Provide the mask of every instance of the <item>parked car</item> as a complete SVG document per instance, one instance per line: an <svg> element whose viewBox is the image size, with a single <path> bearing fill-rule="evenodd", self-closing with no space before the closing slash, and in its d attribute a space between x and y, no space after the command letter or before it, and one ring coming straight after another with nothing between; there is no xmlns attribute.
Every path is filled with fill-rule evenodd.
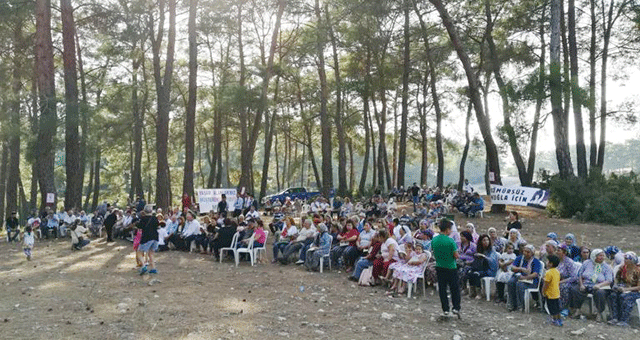
<svg viewBox="0 0 640 340"><path fill-rule="evenodd" d="M276 194L270 195L265 196L262 200L263 204L267 202L274 203L277 199L283 204L288 196L292 201L299 199L305 201L314 198L322 194L321 192L313 191L309 191L303 187L294 187L292 188L288 188ZM330 197L334 197L334 191L332 188L330 192Z"/></svg>

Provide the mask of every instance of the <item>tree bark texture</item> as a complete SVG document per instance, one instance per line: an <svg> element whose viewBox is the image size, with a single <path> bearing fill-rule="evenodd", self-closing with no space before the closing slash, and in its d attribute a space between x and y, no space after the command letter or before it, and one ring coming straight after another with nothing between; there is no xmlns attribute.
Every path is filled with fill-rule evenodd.
<svg viewBox="0 0 640 340"><path fill-rule="evenodd" d="M568 141L568 122L566 121L562 105L563 86L562 85L560 67L561 67L560 56L561 31L560 24L561 17L560 0L551 0L551 26L550 59L551 57L549 84L551 92L551 96L552 116L554 124L554 132L556 151L556 158L559 171L561 178L566 179L573 175L573 170Z"/></svg>
<svg viewBox="0 0 640 340"><path fill-rule="evenodd" d="M576 30L576 17L575 0L568 0L568 33L569 51L571 74L571 86L573 110L575 123L576 138L577 171L579 177L586 178L588 171L586 157L586 149L584 139L584 131L582 113L583 98L579 84L578 56Z"/></svg>
<svg viewBox="0 0 640 340"><path fill-rule="evenodd" d="M168 139L171 104L171 89L174 65L176 30L176 0L163 0L159 0L158 4L160 13L159 22L157 29L157 37L151 34L152 40L153 61L154 77L156 86L157 98L156 139L157 168L156 183L156 206L167 210L171 205L171 194L168 158ZM166 57L163 74L160 58L164 28L164 9L168 1L169 17L169 23L166 50ZM155 23L150 22L151 29Z"/></svg>
<svg viewBox="0 0 640 340"><path fill-rule="evenodd" d="M190 197L194 197L194 165L195 143L195 122L197 99L197 72L198 68L197 51L196 14L197 12L198 0L189 0L188 36L189 52L189 68L188 91L188 101L185 118L185 159L183 175L183 193L187 193Z"/></svg>
<svg viewBox="0 0 640 340"><path fill-rule="evenodd" d="M22 69L24 54L23 22L21 16L17 16L14 29L13 45L14 51L13 59L12 88L13 97L10 103L10 107L9 130L9 138L8 153L9 157L7 178L6 183L6 212L5 216L7 216L13 211L17 211L18 205L18 183L20 180L20 133L21 131L20 118L22 83L21 74L24 70ZM0 210L4 206L0 203ZM2 161L7 163L7 158ZM4 219L0 218L0 223Z"/></svg>
<svg viewBox="0 0 640 340"><path fill-rule="evenodd" d="M344 197L351 189L347 184L347 176L346 165L347 161L346 148L346 137L343 124L343 111L342 88L342 82L337 45L337 41L330 16L329 12L328 1L325 4L325 9L327 20L327 27L331 43L333 60L334 74L336 90L336 109L334 118L336 126L336 133L338 141L338 185L337 194Z"/></svg>
<svg viewBox="0 0 640 340"><path fill-rule="evenodd" d="M402 86L402 107L400 133L399 143L398 160L397 177L396 186L404 186L405 168L407 149L408 112L409 88L409 79L411 67L410 58L410 0L403 0L404 25L403 26L403 63Z"/></svg>
<svg viewBox="0 0 640 340"><path fill-rule="evenodd" d="M41 195L41 208L45 207L47 193L56 193L54 177L54 154L57 114L55 88L55 79L52 36L51 35L51 0L37 0L35 5L36 21L35 47L37 80L40 112L38 133L37 138L36 153L39 186ZM57 203L54 197L53 207Z"/></svg>
<svg viewBox="0 0 640 340"><path fill-rule="evenodd" d="M332 148L331 129L330 119L327 107L328 97L328 90L327 79L325 69L325 61L324 54L326 33L322 19L321 10L319 0L315 0L315 4L314 8L317 21L316 34L316 46L317 68L320 85L320 118L322 146L322 193L327 199L333 186Z"/></svg>
<svg viewBox="0 0 640 340"><path fill-rule="evenodd" d="M66 155L65 159L66 177L65 204L65 209L79 208L82 203L82 187L83 181L81 169L85 164L81 164L79 126L79 106L78 83L76 53L75 26L73 14L73 8L70 0L60 0L62 24L63 52L64 77L65 89L65 151Z"/></svg>

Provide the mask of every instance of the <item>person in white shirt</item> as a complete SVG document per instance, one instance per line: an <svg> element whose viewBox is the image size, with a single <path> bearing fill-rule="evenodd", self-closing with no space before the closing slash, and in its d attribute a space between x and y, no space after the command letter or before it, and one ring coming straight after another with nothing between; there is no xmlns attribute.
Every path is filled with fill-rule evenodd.
<svg viewBox="0 0 640 340"><path fill-rule="evenodd" d="M159 224L160 228L158 228L158 251L165 251L169 250L168 244L167 243L169 235L166 223L167 222L163 219L159 219ZM161 218L161 215L157 216Z"/></svg>
<svg viewBox="0 0 640 340"><path fill-rule="evenodd" d="M281 258L279 258L280 263L285 265L289 263L289 257L293 254L300 251L304 246L312 243L317 231L310 220L305 220L303 226L302 230L299 230L297 238L293 241L288 244L285 248L283 254Z"/></svg>
<svg viewBox="0 0 640 340"><path fill-rule="evenodd" d="M252 218L253 219L259 219L260 217L260 213L257 211L256 211L254 206L250 206L249 210L246 215L247 220L248 219Z"/></svg>
<svg viewBox="0 0 640 340"><path fill-rule="evenodd" d="M474 188L469 184L469 180L467 179L465 179L463 189L463 191L468 193L472 193L474 192Z"/></svg>
<svg viewBox="0 0 640 340"><path fill-rule="evenodd" d="M245 200L243 196L242 195L238 195L234 204L234 216L232 217L237 217L242 214L242 210L244 206Z"/></svg>
<svg viewBox="0 0 640 340"><path fill-rule="evenodd" d="M196 217L194 212L188 211L186 215L186 220L185 225L182 232L182 236L185 242L184 242L187 249L182 249L188 251L190 247L191 242L194 241L196 242L196 246L200 246L203 245L204 237L201 232L203 232L202 227Z"/></svg>

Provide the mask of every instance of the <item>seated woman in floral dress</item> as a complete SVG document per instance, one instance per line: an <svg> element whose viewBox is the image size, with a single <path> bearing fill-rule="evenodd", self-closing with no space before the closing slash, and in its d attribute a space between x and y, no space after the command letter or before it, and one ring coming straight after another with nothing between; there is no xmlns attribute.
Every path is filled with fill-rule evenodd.
<svg viewBox="0 0 640 340"><path fill-rule="evenodd" d="M401 294L406 291L406 284L410 282L416 285L417 278L423 274L429 257L428 253L424 251L422 243L416 242L415 249L408 261L405 263L396 267L393 273L394 282L393 283L392 289L396 289L397 293Z"/></svg>
<svg viewBox="0 0 640 340"><path fill-rule="evenodd" d="M614 280L612 268L605 261L605 255L602 249L594 249L591 254L591 260L584 262L578 273L578 281L579 285L573 286L570 291L570 301L571 313L574 318L578 318L580 314L579 310L588 294L592 294L597 310L597 321L603 321L602 314L606 306L606 302L610 287Z"/></svg>
<svg viewBox="0 0 640 340"><path fill-rule="evenodd" d="M580 268L581 264L573 261L568 255L568 251L566 245L563 244L558 247L558 250L555 254L560 260L559 264L557 268L560 274L560 307L566 316L568 313L570 292L572 287L576 285L578 280L577 275Z"/></svg>
<svg viewBox="0 0 640 340"><path fill-rule="evenodd" d="M609 324L627 327L629 326L628 321L637 299L640 299L640 268L638 265L638 258L633 252L629 252L624 255L624 263L616 274L615 281L616 282L609 297L609 307L613 318L609 320Z"/></svg>

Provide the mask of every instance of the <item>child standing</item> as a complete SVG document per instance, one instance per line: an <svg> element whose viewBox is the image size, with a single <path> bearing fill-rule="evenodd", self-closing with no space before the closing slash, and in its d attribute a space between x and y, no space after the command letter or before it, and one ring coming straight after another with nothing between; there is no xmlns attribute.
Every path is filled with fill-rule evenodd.
<svg viewBox="0 0 640 340"><path fill-rule="evenodd" d="M501 303L506 302L504 294L505 287L506 283L510 280L513 274L511 270L511 266L516 258L514 251L514 244L508 243L506 246L505 251L500 257L498 262L499 266L498 272L496 276L496 303Z"/></svg>
<svg viewBox="0 0 640 340"><path fill-rule="evenodd" d="M560 278L560 274L557 268L560 261L558 257L554 255L550 255L548 258L548 267L550 268L546 273L544 277L543 290L543 296L546 297L548 311L551 316L550 323L556 326L563 326L563 323L560 317L560 308L559 304L560 292L559 286Z"/></svg>
<svg viewBox="0 0 640 340"><path fill-rule="evenodd" d="M32 249L34 245L35 238L31 226L27 226L24 233L23 238L23 249L28 261L32 260L31 259Z"/></svg>

